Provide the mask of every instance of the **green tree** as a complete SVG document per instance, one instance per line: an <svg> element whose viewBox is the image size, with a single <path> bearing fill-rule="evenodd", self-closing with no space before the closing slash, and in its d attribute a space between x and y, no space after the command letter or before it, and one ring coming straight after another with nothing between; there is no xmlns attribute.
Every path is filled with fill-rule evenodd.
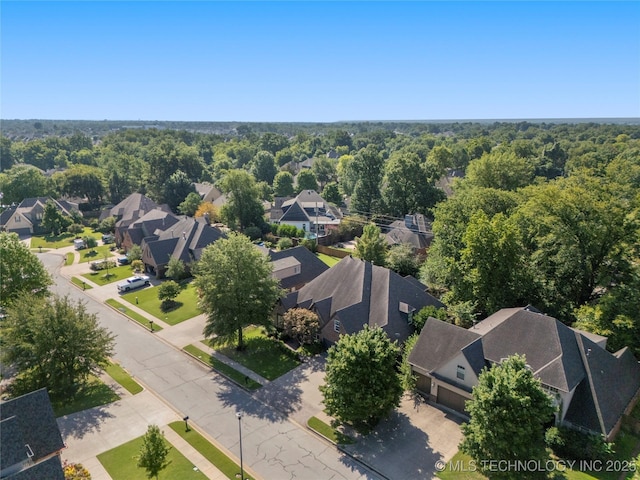
<svg viewBox="0 0 640 480"><path fill-rule="evenodd" d="M62 173L62 185L61 189L64 194L81 198L87 198L89 204L93 207L99 206L105 193L105 189L102 180L103 171L99 168L85 165L74 165Z"/></svg>
<svg viewBox="0 0 640 480"><path fill-rule="evenodd" d="M222 208L221 214L229 226L236 229L241 230L250 226L261 226L264 222L263 216L264 212L255 180L248 172L241 170L230 170L220 182L221 190L228 195L227 203Z"/></svg>
<svg viewBox="0 0 640 480"><path fill-rule="evenodd" d="M12 140L4 136L0 136L0 171L8 170L14 165L15 161L15 156L12 150Z"/></svg>
<svg viewBox="0 0 640 480"><path fill-rule="evenodd" d="M415 390L417 384L417 380L410 363L409 362L409 357L418 339L418 334L413 333L406 341L403 347L402 354L402 358L400 366L400 372L402 388L405 391L411 392Z"/></svg>
<svg viewBox="0 0 640 480"><path fill-rule="evenodd" d="M161 302L161 307L162 311L167 311L171 309L175 304L175 299L181 291L180 285L176 282L172 280L168 280L163 282L162 282L158 288L158 298Z"/></svg>
<svg viewBox="0 0 640 480"><path fill-rule="evenodd" d="M130 247L130 248L127 253L128 259L132 262L136 260L141 260L142 258L142 249L139 245L135 244Z"/></svg>
<svg viewBox="0 0 640 480"><path fill-rule="evenodd" d="M19 238L17 234L13 233L0 232L0 305L5 307L23 293L28 294L43 295L47 293L47 289L52 283L51 278L40 261Z"/></svg>
<svg viewBox="0 0 640 480"><path fill-rule="evenodd" d="M396 343L392 343L382 328L365 325L362 330L352 335L341 335L337 343L329 349L327 358L325 384L319 388L323 395L327 413L341 422L352 424L356 429L365 431L373 427L399 405L402 392L401 382L396 370L397 358L401 351Z"/></svg>
<svg viewBox="0 0 640 480"><path fill-rule="evenodd" d="M429 317L432 317L444 321L448 321L447 313L445 308L438 308L434 306L430 305L424 307L417 312L412 315L411 320L411 324L415 327L416 332L420 332L424 326Z"/></svg>
<svg viewBox="0 0 640 480"><path fill-rule="evenodd" d="M71 219L61 212L53 201L50 200L46 202L43 213L42 222L43 227L54 235L58 235L67 229L70 224L71 226Z"/></svg>
<svg viewBox="0 0 640 480"><path fill-rule="evenodd" d="M2 203L7 204L15 203L18 204L26 198L41 197L49 195L53 189L50 183L40 169L29 165L18 164L0 174L0 190L3 194Z"/></svg>
<svg viewBox="0 0 640 480"><path fill-rule="evenodd" d="M351 211L355 213L367 216L380 212L382 208L381 184L383 176L384 160L375 145L369 144L355 155L353 160L352 167L357 177L353 190L351 201Z"/></svg>
<svg viewBox="0 0 640 480"><path fill-rule="evenodd" d="M416 276L419 271L421 261L420 257L413 252L413 248L409 245L405 244L399 244L391 247L387 252L385 262L386 267L394 271L403 276L411 275L412 276Z"/></svg>
<svg viewBox="0 0 640 480"><path fill-rule="evenodd" d="M84 231L84 227L80 224L74 223L67 227L67 231L72 234L76 236L77 236Z"/></svg>
<svg viewBox="0 0 640 480"><path fill-rule="evenodd" d="M251 173L253 174L257 181L263 181L270 185L273 185L274 178L278 171L277 170L274 156L270 152L262 150L256 153L252 162Z"/></svg>
<svg viewBox="0 0 640 480"><path fill-rule="evenodd" d="M321 189L329 182L336 179L337 174L336 169L335 162L327 158L317 158L314 162L311 169L320 185Z"/></svg>
<svg viewBox="0 0 640 480"><path fill-rule="evenodd" d="M82 238L84 242L86 247L90 249L94 249L96 248L98 244L96 239L92 236L86 236Z"/></svg>
<svg viewBox="0 0 640 480"><path fill-rule="evenodd" d="M54 399L74 398L81 388L86 385L90 374L95 373L107 364L109 357L113 352L114 337L105 329L99 326L96 314L89 313L82 302L75 303L68 297L53 296L50 300L43 298L35 301L30 292L14 300L8 310L8 314L0 326L2 334L2 360L7 364L13 364L19 373L14 384L17 393L25 393L34 389L46 387Z"/></svg>
<svg viewBox="0 0 640 480"><path fill-rule="evenodd" d="M294 308L287 311L283 317L284 323L283 328L285 333L302 344L310 344L314 343L317 334L319 330L319 318L316 313L306 309L300 308Z"/></svg>
<svg viewBox="0 0 640 480"><path fill-rule="evenodd" d="M507 190L515 190L531 183L534 175L534 167L527 159L517 156L513 151L495 151L483 154L481 158L471 161L468 166L466 172L465 181L475 186L487 188L495 188Z"/></svg>
<svg viewBox="0 0 640 480"><path fill-rule="evenodd" d="M386 258L387 244L382 235L379 227L372 223L364 226L362 236L357 239L356 247L354 252L354 256L379 266L384 266Z"/></svg>
<svg viewBox="0 0 640 480"><path fill-rule="evenodd" d="M116 218L112 216L104 218L99 224L98 227L98 231L104 233L114 233L115 231Z"/></svg>
<svg viewBox="0 0 640 480"><path fill-rule="evenodd" d="M462 426L464 438L460 446L461 450L472 457L480 467L490 464L481 462L490 460L511 461L540 461L548 459L548 453L545 448L544 427L553 417L554 409L551 399L542 389L539 382L527 366L524 357L516 355L508 358L501 363L483 371L479 376L478 383L473 389L473 399L467 402L466 407L471 420ZM513 478L513 472L497 472L484 469L484 473L489 474L492 479ZM518 478L541 478L543 472L531 472L519 471Z"/></svg>
<svg viewBox="0 0 640 480"><path fill-rule="evenodd" d="M146 470L147 479L154 477L157 479L160 472L166 468L171 463L166 459L170 450L165 441L162 433L157 425L149 425L146 433L143 438L143 443L141 447L140 452L137 458L137 466Z"/></svg>
<svg viewBox="0 0 640 480"><path fill-rule="evenodd" d="M289 145L289 140L283 135L271 132L267 132L260 137L259 146L261 150L269 152L272 155L276 155L280 151L288 147Z"/></svg>
<svg viewBox="0 0 640 480"><path fill-rule="evenodd" d="M278 239L277 246L278 250L282 251L283 250L288 249L293 247L293 241L288 237L284 237L279 240Z"/></svg>
<svg viewBox="0 0 640 480"><path fill-rule="evenodd" d="M178 281L186 278L187 274L187 270L186 266L184 262L178 258L172 256L169 260L165 274L174 280Z"/></svg>
<svg viewBox="0 0 640 480"><path fill-rule="evenodd" d="M232 232L227 238L219 240L204 249L201 258L194 266L194 283L200 294L200 307L207 315L207 321L204 330L204 337L228 340L237 335L239 350L244 348L242 329L250 324L267 325L270 321L270 316L276 302L281 294L277 279L272 277L272 265L252 243L246 236Z"/></svg>
<svg viewBox="0 0 640 480"><path fill-rule="evenodd" d="M179 203L178 210L181 214L193 217L198 209L202 201L199 194L195 192L190 192L182 203Z"/></svg>
<svg viewBox="0 0 640 480"><path fill-rule="evenodd" d="M274 178L273 185L273 192L274 196L279 197L286 197L294 195L294 186L293 188L294 181L293 177L290 172L285 171L281 171L276 174Z"/></svg>
<svg viewBox="0 0 640 480"><path fill-rule="evenodd" d="M192 181L185 172L179 170L169 176L165 182L163 190L163 200L170 207L173 212L177 211L178 207L187 197L191 193L195 193L195 187Z"/></svg>
<svg viewBox="0 0 640 480"><path fill-rule="evenodd" d="M317 191L319 190L317 180L315 174L311 170L307 169L303 169L297 176L297 192L300 192L304 190L310 190Z"/></svg>
<svg viewBox="0 0 640 480"><path fill-rule="evenodd" d="M324 188L322 192L322 196L327 202L332 203L339 206L342 202L342 196L340 193L339 187L337 183L328 183Z"/></svg>

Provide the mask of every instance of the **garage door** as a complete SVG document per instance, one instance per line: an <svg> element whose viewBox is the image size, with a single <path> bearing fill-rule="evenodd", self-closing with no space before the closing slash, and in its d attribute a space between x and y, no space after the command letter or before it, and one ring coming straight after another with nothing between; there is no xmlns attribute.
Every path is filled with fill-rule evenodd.
<svg viewBox="0 0 640 480"><path fill-rule="evenodd" d="M425 394L430 394L431 386L431 378L420 374L416 374L417 378L416 385L417 390Z"/></svg>
<svg viewBox="0 0 640 480"><path fill-rule="evenodd" d="M465 413L465 402L468 400L464 396L442 387L443 386L439 386L437 396L437 403L438 403L446 407L459 412Z"/></svg>

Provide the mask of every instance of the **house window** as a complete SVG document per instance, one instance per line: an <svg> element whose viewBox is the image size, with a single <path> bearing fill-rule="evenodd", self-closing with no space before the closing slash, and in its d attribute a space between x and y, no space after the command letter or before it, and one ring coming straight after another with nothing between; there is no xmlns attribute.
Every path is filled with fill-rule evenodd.
<svg viewBox="0 0 640 480"><path fill-rule="evenodd" d="M15 222L17 223L21 222L21 218L20 216L16 216L15 218Z"/></svg>
<svg viewBox="0 0 640 480"><path fill-rule="evenodd" d="M36 219L39 220L41 220L43 215L41 214L43 213L37 213L36 215Z"/></svg>
<svg viewBox="0 0 640 480"><path fill-rule="evenodd" d="M465 379L465 367L460 365L457 365L457 373L456 375L458 379L463 380Z"/></svg>
<svg viewBox="0 0 640 480"><path fill-rule="evenodd" d="M334 320L334 330L335 332L340 333L340 329L341 325L339 320L335 319Z"/></svg>

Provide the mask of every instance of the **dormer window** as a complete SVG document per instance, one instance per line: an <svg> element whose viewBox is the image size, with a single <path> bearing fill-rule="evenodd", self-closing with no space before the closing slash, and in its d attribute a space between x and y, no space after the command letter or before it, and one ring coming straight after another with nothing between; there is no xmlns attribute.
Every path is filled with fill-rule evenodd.
<svg viewBox="0 0 640 480"><path fill-rule="evenodd" d="M465 378L465 367L460 365L457 365L457 370L456 377L461 380L464 380Z"/></svg>

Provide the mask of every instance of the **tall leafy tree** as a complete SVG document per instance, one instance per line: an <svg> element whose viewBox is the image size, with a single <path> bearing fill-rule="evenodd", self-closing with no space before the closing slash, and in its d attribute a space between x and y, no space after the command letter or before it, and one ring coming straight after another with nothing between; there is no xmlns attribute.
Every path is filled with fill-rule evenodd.
<svg viewBox="0 0 640 480"><path fill-rule="evenodd" d="M380 266L384 266L385 264L387 248L387 244L382 235L379 227L372 223L364 226L362 236L357 241L354 256L373 263Z"/></svg>
<svg viewBox="0 0 640 480"><path fill-rule="evenodd" d="M275 163L275 159L272 153L263 150L256 153L252 161L251 172L253 174L257 181L263 181L270 185L273 185L274 178L278 171Z"/></svg>
<svg viewBox="0 0 640 480"><path fill-rule="evenodd" d="M143 443L141 447L140 452L137 458L137 466L146 470L147 478L158 478L159 473L167 467L170 463L167 458L170 449L165 441L162 433L157 425L149 425L146 433L143 438Z"/></svg>
<svg viewBox="0 0 640 480"><path fill-rule="evenodd" d="M190 192L186 197L183 202L179 204L178 209L181 214L193 217L202 203L202 200L197 192Z"/></svg>
<svg viewBox="0 0 640 480"><path fill-rule="evenodd" d="M297 179L297 191L300 192L304 190L312 190L319 191L317 179L315 175L312 171L308 169L304 169L298 174Z"/></svg>
<svg viewBox="0 0 640 480"><path fill-rule="evenodd" d="M335 165L334 161L327 158L317 158L312 166L312 171L315 175L322 189L328 182L335 180L337 174Z"/></svg>
<svg viewBox="0 0 640 480"><path fill-rule="evenodd" d="M544 438L544 425L552 419L555 410L550 397L543 391L538 380L527 367L525 358L521 356L514 356L506 359L500 364L484 370L479 377L478 383L473 389L473 399L465 405L470 416L470 421L462 426L464 438L460 446L461 450L472 457L481 469L491 465L488 461L542 461L548 458ZM484 468L485 473L496 479L513 479L513 471L492 471ZM541 478L543 472L527 471L518 471L518 478Z"/></svg>
<svg viewBox="0 0 640 480"><path fill-rule="evenodd" d="M50 200L46 202L43 213L42 222L42 226L48 231L58 236L60 233L65 231L72 222L71 218L63 214L58 208L53 201Z"/></svg>
<svg viewBox="0 0 640 480"><path fill-rule="evenodd" d="M385 262L386 267L394 271L403 276L411 275L412 276L416 276L419 271L421 261L421 257L415 254L412 247L406 244L399 244L391 247L387 252Z"/></svg>
<svg viewBox="0 0 640 480"><path fill-rule="evenodd" d="M339 341L329 349L326 367L325 385L320 386L327 413L341 422L352 424L355 428L365 431L371 428L398 406L403 391L400 378L396 371L397 360L400 350L396 343L392 343L384 331L378 327L371 328L366 324L361 331L352 335L341 335Z"/></svg>
<svg viewBox="0 0 640 480"><path fill-rule="evenodd" d="M354 157L352 167L357 177L354 187L351 202L351 209L353 212L367 216L381 212L382 207L381 184L383 176L384 160L376 146L370 144L358 152Z"/></svg>
<svg viewBox="0 0 640 480"><path fill-rule="evenodd" d="M163 190L163 196L164 202L168 204L172 211L176 211L181 203L184 202L187 197L190 193L195 193L195 186L187 174L180 170L177 170L176 172L169 176L165 183Z"/></svg>
<svg viewBox="0 0 640 480"><path fill-rule="evenodd" d="M52 191L53 187L41 170L30 165L18 164L0 174L0 190L3 194L2 203L4 204L19 203L26 198L40 197L49 195Z"/></svg>
<svg viewBox="0 0 640 480"><path fill-rule="evenodd" d="M322 192L322 197L328 202L338 205L342 204L342 196L341 196L338 184L334 182L327 184L324 188Z"/></svg>
<svg viewBox="0 0 640 480"><path fill-rule="evenodd" d="M221 213L228 225L239 230L243 230L248 227L252 226L261 226L264 222L263 216L264 212L260 198L260 193L256 185L255 179L247 171L237 169L235 170L230 170L220 182L220 186L223 192L229 196L227 202L222 208Z"/></svg>
<svg viewBox="0 0 640 480"><path fill-rule="evenodd" d="M471 161L467 168L465 181L475 186L489 188L495 188L507 190L515 190L531 183L534 175L534 165L526 159L518 156L512 151L499 151L495 150L490 153L483 154L481 158Z"/></svg>
<svg viewBox="0 0 640 480"><path fill-rule="evenodd" d="M269 323L271 313L277 300L281 294L277 279L272 277L272 267L268 260L251 242L246 236L233 232L225 239L221 239L205 248L200 259L194 266L195 287L200 291L200 306L207 315L207 320L204 330L205 337L226 340L236 337L238 341L238 349L244 348L242 329L250 324L265 325Z"/></svg>
<svg viewBox="0 0 640 480"><path fill-rule="evenodd" d="M62 173L62 192L68 195L82 198L86 197L90 205L94 207L99 206L105 193L104 186L102 180L102 170L98 168L84 165L75 165Z"/></svg>
<svg viewBox="0 0 640 480"><path fill-rule="evenodd" d="M47 293L47 289L52 283L51 278L40 261L19 238L17 234L13 233L0 232L0 305L5 307L22 294L42 295Z"/></svg>
<svg viewBox="0 0 640 480"><path fill-rule="evenodd" d="M18 376L14 385L17 393L25 393L34 389L46 387L54 399L74 398L87 383L90 374L95 373L107 364L109 356L113 353L114 337L105 329L99 326L96 314L87 312L86 305L80 302L75 303L68 297L53 296L50 300L45 298L35 301L32 294L19 296L9 307L7 316L0 326L2 334L2 356L4 363L16 365Z"/></svg>
<svg viewBox="0 0 640 480"><path fill-rule="evenodd" d="M273 186L273 192L274 196L280 197L284 197L293 196L294 192L294 186L293 188L294 181L293 177L290 172L285 171L281 171L276 174L274 179Z"/></svg>

